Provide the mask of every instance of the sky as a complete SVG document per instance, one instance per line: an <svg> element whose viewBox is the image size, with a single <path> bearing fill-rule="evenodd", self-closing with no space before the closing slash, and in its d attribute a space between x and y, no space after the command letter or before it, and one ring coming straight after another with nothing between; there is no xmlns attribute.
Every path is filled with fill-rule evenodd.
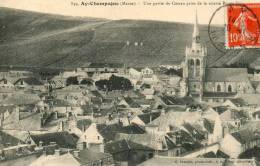
<svg viewBox="0 0 260 166"><path fill-rule="evenodd" d="M211 17L214 12L218 8L223 5L223 0L0 0L0 6L3 7L13 8L25 10L34 11L45 13L57 14L73 16L92 17L112 19L134 19L155 20L179 22L185 22L190 23L194 21L194 14L197 9L199 22L201 24L208 24ZM86 3L93 2L132 2L136 4L135 6L119 5L121 6L82 6L81 4L82 2ZM213 23L216 24L223 24L224 14L220 10L215 16ZM159 4L155 5L152 4L158 2L162 2L164 3L169 2L170 5L163 5ZM245 2L253 2L253 0L239 0ZM210 3L218 3L214 5L206 4L205 6L204 2ZM225 0L225 2L234 2L234 0ZM254 2L260 2L260 0L254 0ZM78 4L78 6L71 5L73 4ZM151 3L152 5L147 5L147 3ZM200 6L197 2L201 2ZM189 3L196 3L196 5ZM182 5L180 4L182 1Z"/></svg>

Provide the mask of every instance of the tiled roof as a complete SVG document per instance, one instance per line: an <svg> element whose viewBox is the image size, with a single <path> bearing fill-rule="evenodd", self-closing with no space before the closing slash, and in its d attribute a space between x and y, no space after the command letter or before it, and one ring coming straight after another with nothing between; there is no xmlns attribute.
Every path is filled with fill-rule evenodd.
<svg viewBox="0 0 260 166"><path fill-rule="evenodd" d="M38 85L42 85L44 84L37 79L38 78L32 77L25 77L27 78L22 78L17 80L14 84L18 83L17 82L21 81L21 80L25 82L29 85L40 86Z"/></svg>
<svg viewBox="0 0 260 166"><path fill-rule="evenodd" d="M233 98L235 99L230 99L230 101L234 104L239 107L247 105L247 104L244 99L240 98Z"/></svg>
<svg viewBox="0 0 260 166"><path fill-rule="evenodd" d="M182 105L191 104L195 101L190 97L178 98L177 97L169 96L163 96L161 97L160 97L163 102L167 105Z"/></svg>
<svg viewBox="0 0 260 166"><path fill-rule="evenodd" d="M66 148L76 148L76 143L77 145L78 138L72 135L67 132L53 132L55 133L50 133L34 135L31 135L31 137L36 144L39 144L40 141L44 142L43 143L43 145L49 145L51 141L52 142L55 142L59 147Z"/></svg>
<svg viewBox="0 0 260 166"><path fill-rule="evenodd" d="M146 124L150 123L150 119L152 122L154 120L160 116L160 112L153 112L151 113L147 113L138 115L139 118Z"/></svg>
<svg viewBox="0 0 260 166"><path fill-rule="evenodd" d="M221 114L228 110L229 110L229 108L225 106L216 106L218 107L213 107L214 110L219 114Z"/></svg>
<svg viewBox="0 0 260 166"><path fill-rule="evenodd" d="M233 93L221 92L203 92L203 97L208 98L234 98L236 95L236 93L232 92Z"/></svg>
<svg viewBox="0 0 260 166"><path fill-rule="evenodd" d="M139 104L135 102L132 98L128 97L125 97L124 99L131 108L138 108L141 106Z"/></svg>
<svg viewBox="0 0 260 166"><path fill-rule="evenodd" d="M248 76L247 68L206 68L205 73L205 81L208 82L238 82L249 81Z"/></svg>
<svg viewBox="0 0 260 166"><path fill-rule="evenodd" d="M148 150L153 151L153 149L147 146L137 143L130 141L132 140L123 139L122 140L114 141L111 143L106 144L105 149L108 152L112 154L120 153L125 152L129 152L131 150Z"/></svg>
<svg viewBox="0 0 260 166"><path fill-rule="evenodd" d="M247 143L245 142L250 142L252 140L260 139L260 133L257 133L251 130L247 129L242 129L244 130L240 130L236 132L230 134L237 140L237 141L243 144Z"/></svg>
<svg viewBox="0 0 260 166"><path fill-rule="evenodd" d="M176 147L174 143L167 138L166 135L160 134L152 134L148 133L140 134L123 134L121 133L117 135L117 140L120 140L125 139L129 141L143 145L155 150L160 150L164 149L164 150L168 149L168 150L173 148ZM163 146L162 147L158 147L157 144L158 143Z"/></svg>
<svg viewBox="0 0 260 166"><path fill-rule="evenodd" d="M118 124L114 124L110 125L97 125L98 130L103 137L104 137L106 141L110 141L115 139L117 133L134 134L143 134L144 132L144 130L137 125L133 124L128 126L122 126Z"/></svg>
<svg viewBox="0 0 260 166"><path fill-rule="evenodd" d="M0 100L0 104L9 105L19 105L34 104L42 100L40 98L37 94L27 93L15 93L15 94L1 101Z"/></svg>

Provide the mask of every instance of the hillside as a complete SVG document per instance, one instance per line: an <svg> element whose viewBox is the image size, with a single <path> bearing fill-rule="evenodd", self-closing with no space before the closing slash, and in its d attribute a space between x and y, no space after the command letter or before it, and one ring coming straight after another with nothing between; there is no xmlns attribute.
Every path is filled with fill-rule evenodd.
<svg viewBox="0 0 260 166"><path fill-rule="evenodd" d="M138 20L109 20L90 18L67 17L63 16L43 14L25 11L4 8L0 8L0 65L52 67L63 67L67 68L80 66L88 62L120 62L135 66L152 66L162 64L168 64L179 63L184 59L186 45L190 44L193 26L189 24L166 22ZM224 55L218 51L211 45L208 37L207 26L200 26L202 41L208 46L208 58L209 64L216 64L216 66L220 66L226 63L225 59L231 59L235 63L240 60L244 53L238 57L226 58L220 58ZM256 53L251 53L251 60L255 59ZM138 47L133 43L139 42ZM141 47L140 43L144 44Z"/></svg>

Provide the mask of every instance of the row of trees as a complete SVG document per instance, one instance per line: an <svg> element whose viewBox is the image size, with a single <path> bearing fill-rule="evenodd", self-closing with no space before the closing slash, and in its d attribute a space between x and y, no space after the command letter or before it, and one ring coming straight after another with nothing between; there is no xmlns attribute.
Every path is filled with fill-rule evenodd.
<svg viewBox="0 0 260 166"><path fill-rule="evenodd" d="M129 90L133 88L132 84L131 84L130 80L127 79L123 77L120 77L113 75L108 79L103 79L95 82L95 84L99 90L109 91L116 90ZM88 80L84 80L84 78L80 83L77 78L78 77L70 77L66 80L66 84L67 86L72 85L93 85L93 83L92 82Z"/></svg>

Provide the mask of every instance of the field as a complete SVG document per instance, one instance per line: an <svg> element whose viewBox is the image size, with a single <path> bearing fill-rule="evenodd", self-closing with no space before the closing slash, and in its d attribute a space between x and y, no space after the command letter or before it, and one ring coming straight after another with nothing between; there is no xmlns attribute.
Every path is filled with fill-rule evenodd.
<svg viewBox="0 0 260 166"><path fill-rule="evenodd" d="M93 18L72 17L64 16L43 14L25 11L4 8L0 8L0 65L27 66L69 68L80 66L90 62L118 62L125 63L132 66L152 66L164 64L179 64L183 59L185 55L185 47L191 43L192 29L194 25L181 23L140 20L109 20ZM208 56L207 58L209 66L221 66L241 62L251 63L257 58L258 50L241 50L235 54L225 55L214 48L209 39L207 25L202 25L200 30L202 41L207 45L208 51Z"/></svg>

